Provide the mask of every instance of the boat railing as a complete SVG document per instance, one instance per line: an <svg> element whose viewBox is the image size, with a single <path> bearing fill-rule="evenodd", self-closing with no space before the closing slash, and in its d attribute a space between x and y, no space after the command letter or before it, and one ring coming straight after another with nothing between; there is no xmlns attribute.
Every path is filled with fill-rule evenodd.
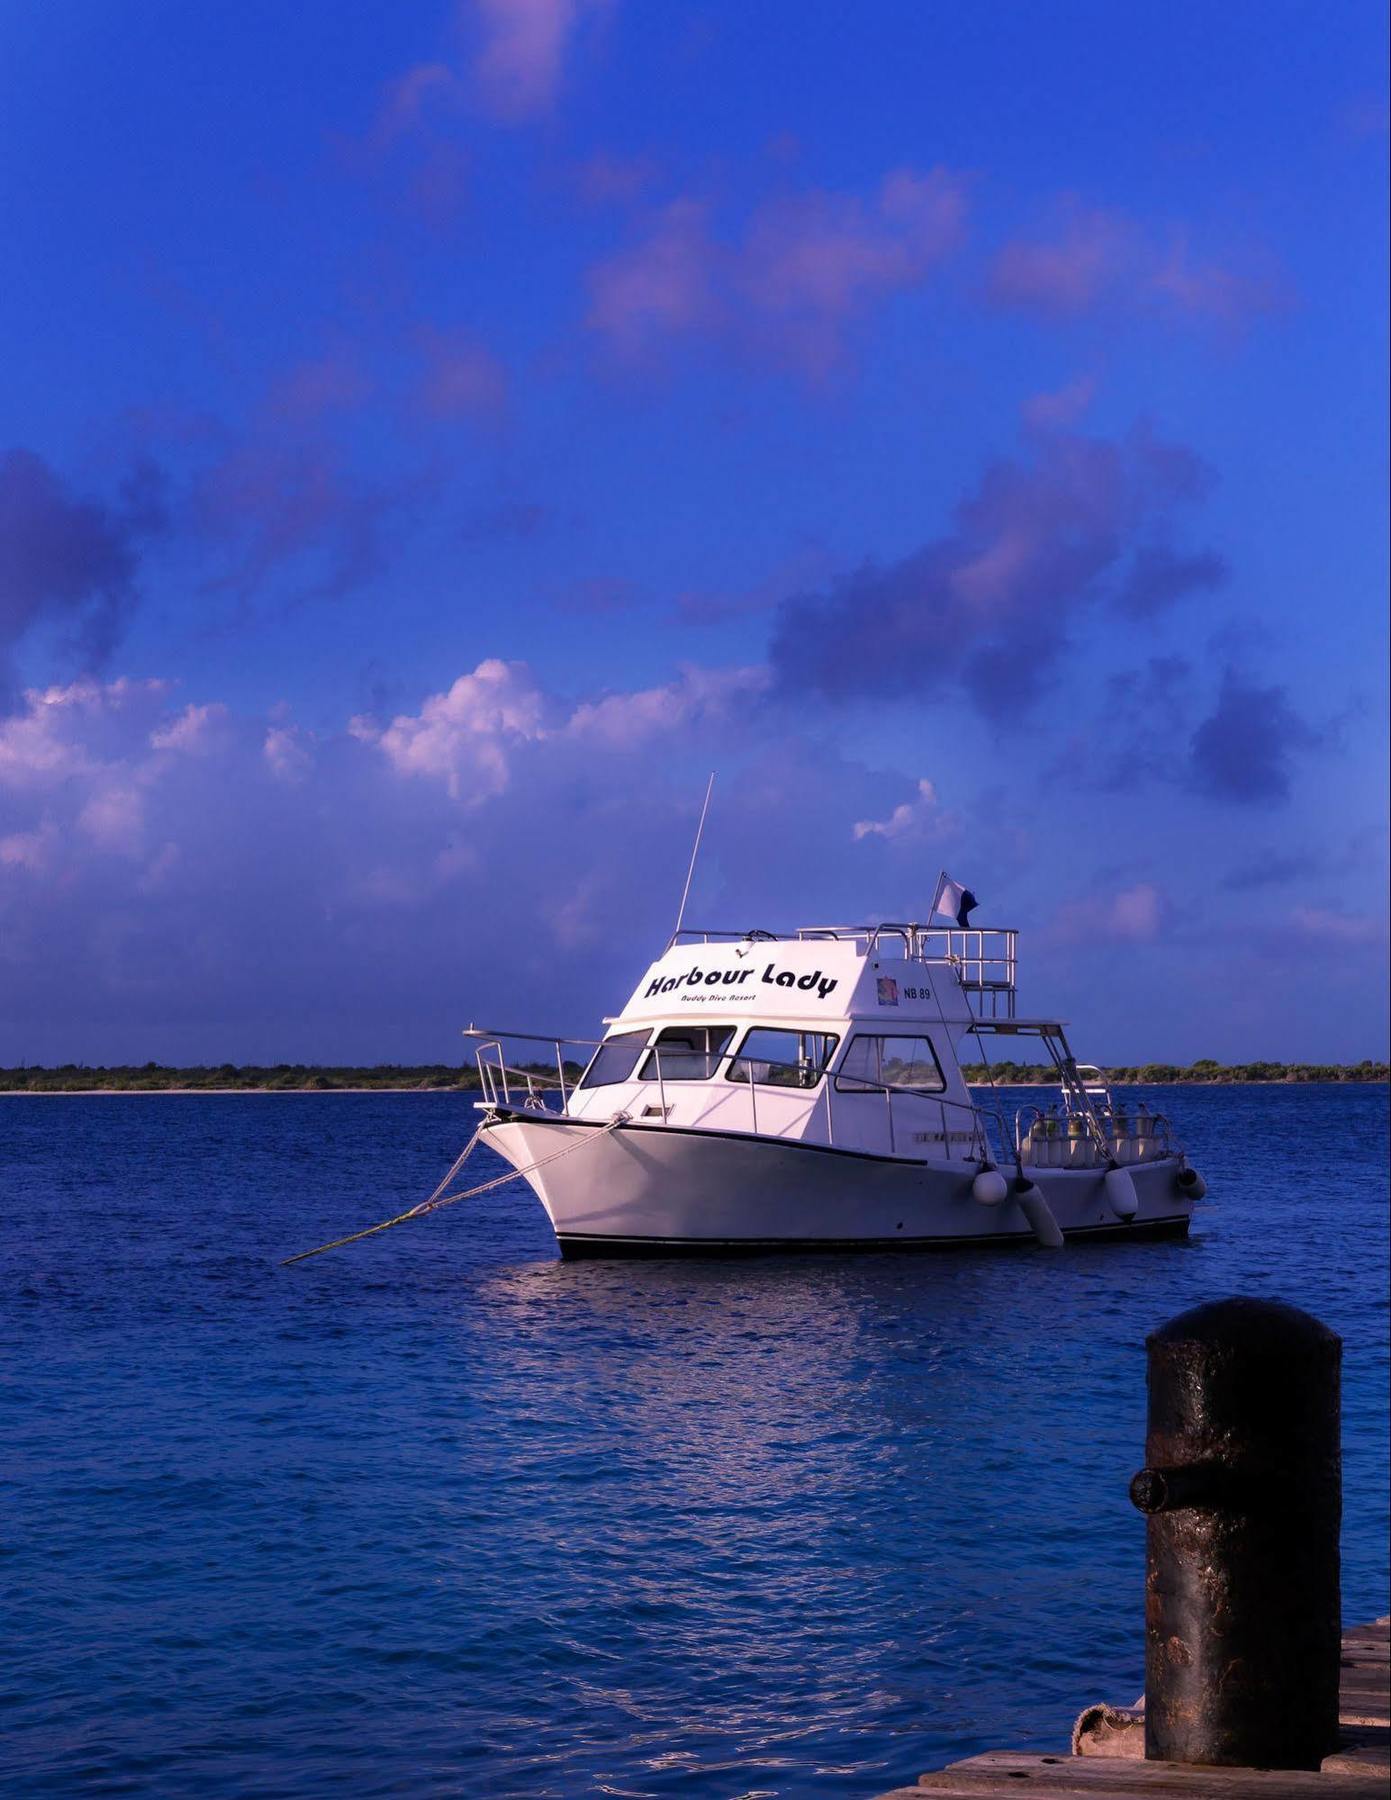
<svg viewBox="0 0 1391 1800"><path fill-rule="evenodd" d="M881 1096L889 1154L925 1159L940 1145L940 1155L949 1160L998 1163L1013 1160L1012 1138L1000 1110L913 1088L876 1082L856 1075L850 1088L841 1090L841 1109L849 1093ZM581 1061L587 1066L600 1040L485 1030L470 1026L464 1035L477 1040L476 1060L485 1103L534 1111L564 1112L583 1076L572 1073ZM744 1071L728 1084L731 1092L748 1096L748 1130L759 1136L759 1096L821 1087L816 1105L824 1104L826 1143L831 1148L863 1149L862 1140L848 1144L836 1128L835 1072L800 1063L748 1057L739 1051L696 1052L705 1071L702 1084L742 1062ZM664 1067L661 1048L652 1044L644 1053L653 1063L659 1115L663 1122L669 1117L668 1083L687 1089L692 1080L687 1072L677 1077ZM503 1040L549 1044L555 1068L508 1062ZM923 1104L937 1110L936 1131L924 1121ZM765 1076L776 1071L794 1077L786 1083L769 1083ZM911 1101L917 1110L911 1120L903 1119L902 1107ZM679 1056L683 1069L688 1071L692 1052ZM567 1047L584 1052L583 1057L566 1058ZM765 1100L764 1123L769 1119Z"/></svg>
<svg viewBox="0 0 1391 1800"><path fill-rule="evenodd" d="M978 1016L1015 1018L1018 964L1018 928L949 926L912 922L882 922L878 924L805 926L792 933L684 927L671 937L668 950L682 943L703 944L765 941L846 942L862 944L868 956L895 939L893 954L915 961L943 961L952 965Z"/></svg>
<svg viewBox="0 0 1391 1800"><path fill-rule="evenodd" d="M1009 1131L1001 1111L917 1089L875 1082L857 1075L847 1092L882 1096L889 1153L927 1157L927 1146L941 1144L944 1158L996 1163L1011 1158ZM747 1096L749 1131L759 1136L758 1095L799 1090L808 1072L817 1079L805 1085L823 1088L827 1147L863 1149L861 1141L849 1145L836 1139L835 1072L806 1064L748 1057L741 1052L697 1052L706 1072L699 1081L712 1081L724 1066L734 1090ZM895 1117L894 1101L925 1104L938 1110L938 1130L926 1129L920 1112L911 1125ZM660 1115L664 1122L669 1114L666 1082L677 1079L663 1071L661 1049L654 1045L648 1053L654 1061ZM785 1072L799 1078L786 1084L755 1080L755 1070ZM733 1065L743 1062L744 1075L736 1076ZM689 1066L691 1052L682 1052L682 1065ZM692 1078L684 1074L678 1079L684 1088Z"/></svg>
<svg viewBox="0 0 1391 1800"><path fill-rule="evenodd" d="M527 1110L564 1111L579 1076L567 1074L566 1047L582 1050L583 1055L569 1059L569 1068L587 1066L600 1041L529 1033L485 1031L470 1025L463 1035L478 1040L475 1055L484 1100L491 1106L520 1104ZM503 1039L550 1044L556 1071L555 1077L538 1064L526 1065L507 1062ZM560 1108L551 1108L547 1095L559 1094Z"/></svg>
<svg viewBox="0 0 1391 1800"><path fill-rule="evenodd" d="M856 1075L851 1089L842 1091L842 1109L847 1092L881 1096L884 1105L885 1131L890 1154L927 1158L939 1144L943 1158L972 1162L1011 1160L1010 1136L1003 1115L996 1109L906 1087L878 1083ZM564 1112L582 1077L571 1073L579 1059L566 1059L567 1046L592 1052L599 1041L515 1033L485 1032L471 1026L465 1034L478 1040L476 1058L484 1101L490 1106L518 1107L533 1111ZM846 1144L844 1131L837 1133L834 1073L807 1065L714 1051L697 1053L705 1072L699 1079L703 1085L724 1072L734 1076L726 1092L748 1097L747 1130L760 1136L759 1098L812 1086L823 1089L815 1104L824 1104L825 1142L829 1147L863 1149L862 1141ZM681 1076L672 1074L672 1058L664 1069L661 1049L654 1044L643 1053L652 1061L658 1105L652 1110L664 1121L670 1116L669 1085L685 1089L691 1084L689 1051L680 1053ZM555 1065L554 1077L546 1067L508 1062L502 1040L515 1038L550 1044ZM921 1105L937 1109L937 1130L926 1127ZM788 1083L768 1083L766 1076L776 1071L794 1077ZM902 1118L902 1106L911 1101L919 1108L911 1121ZM742 1074L734 1073L737 1062L744 1065ZM724 1123L718 1129L741 1129ZM769 1122L765 1098L764 1125Z"/></svg>

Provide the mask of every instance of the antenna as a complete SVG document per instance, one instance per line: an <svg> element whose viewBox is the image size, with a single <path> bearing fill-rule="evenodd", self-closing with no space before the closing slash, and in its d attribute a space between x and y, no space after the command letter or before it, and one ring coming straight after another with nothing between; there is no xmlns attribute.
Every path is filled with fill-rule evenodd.
<svg viewBox="0 0 1391 1800"><path fill-rule="evenodd" d="M703 833L704 826L709 806L715 778L715 773L711 772L708 781L677 918L674 935L679 935L682 928L686 906Z"/></svg>

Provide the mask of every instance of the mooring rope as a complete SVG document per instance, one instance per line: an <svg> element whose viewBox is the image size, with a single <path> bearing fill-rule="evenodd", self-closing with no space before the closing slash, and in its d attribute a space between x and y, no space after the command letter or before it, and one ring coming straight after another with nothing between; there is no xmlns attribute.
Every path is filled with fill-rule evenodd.
<svg viewBox="0 0 1391 1800"><path fill-rule="evenodd" d="M523 1178L604 1137L626 1121L627 1115L619 1113L593 1135L585 1135L563 1148L520 1169L510 1169L504 1174L457 1194L448 1194L444 1192L481 1138L487 1122L479 1126L443 1180L429 1198L399 1215L352 1234L283 1259L280 1266L286 1266L356 1242L453 1203L478 1197L515 1179Z"/></svg>

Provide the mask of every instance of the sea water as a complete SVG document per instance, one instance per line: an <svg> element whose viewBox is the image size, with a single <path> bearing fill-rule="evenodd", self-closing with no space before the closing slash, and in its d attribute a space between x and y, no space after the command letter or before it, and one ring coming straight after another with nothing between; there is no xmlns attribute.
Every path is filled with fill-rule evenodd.
<svg viewBox="0 0 1391 1800"><path fill-rule="evenodd" d="M4 1179L0 1777L8 1793L214 1795L872 1795L942 1761L996 1745L1059 1750L1085 1701L1132 1702L1142 1686L1143 1524L1126 1495L1144 1453L1144 1334L1186 1307L1234 1293L1274 1296L1309 1308L1345 1338L1345 1617L1357 1622L1386 1611L1386 1089L1334 1086L1129 1090L1177 1119L1211 1190L1189 1243L867 1257L561 1264L540 1208L521 1184L291 1269L276 1259L403 1209L432 1188L477 1117L463 1094L14 1097L0 1100Z"/></svg>

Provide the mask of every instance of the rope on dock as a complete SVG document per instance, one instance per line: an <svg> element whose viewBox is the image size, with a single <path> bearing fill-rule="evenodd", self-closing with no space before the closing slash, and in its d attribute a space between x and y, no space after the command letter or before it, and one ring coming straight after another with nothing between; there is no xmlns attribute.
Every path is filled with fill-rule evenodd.
<svg viewBox="0 0 1391 1800"><path fill-rule="evenodd" d="M459 1193L449 1195L445 1191L480 1140L487 1122L479 1126L447 1174L429 1198L401 1214L359 1231L281 1260L280 1266L286 1266L359 1241L453 1203L478 1197L515 1179L525 1177L606 1136L626 1120L627 1115L620 1113L593 1135L584 1135L562 1149L519 1169L510 1169L504 1174Z"/></svg>

